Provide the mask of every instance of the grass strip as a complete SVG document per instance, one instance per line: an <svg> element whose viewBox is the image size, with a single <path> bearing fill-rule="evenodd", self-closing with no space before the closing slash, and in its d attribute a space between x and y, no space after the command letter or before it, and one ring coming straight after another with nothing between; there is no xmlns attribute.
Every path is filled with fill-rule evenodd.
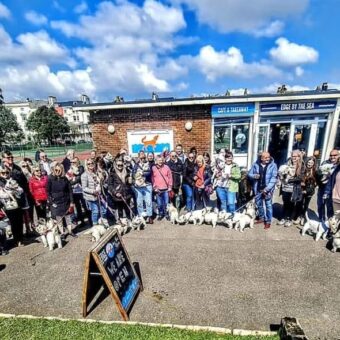
<svg viewBox="0 0 340 340"><path fill-rule="evenodd" d="M193 340L209 340L213 339L224 340L253 340L257 339L274 340L279 340L278 336L258 337L260 336L245 336L221 335L210 332L200 332L171 328L157 327L153 327L141 325L127 325L113 324L109 325L98 323L88 323L76 321L65 321L38 319L4 318L0 318L0 336L2 340L11 340L32 339L36 340L43 339L94 339L98 340L111 339L130 340L137 339L160 340L158 339L172 340L176 339Z"/></svg>

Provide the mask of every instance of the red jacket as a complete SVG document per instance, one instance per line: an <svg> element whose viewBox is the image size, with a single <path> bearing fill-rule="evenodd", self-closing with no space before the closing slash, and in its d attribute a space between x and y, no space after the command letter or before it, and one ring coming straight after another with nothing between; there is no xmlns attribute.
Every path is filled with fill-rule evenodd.
<svg viewBox="0 0 340 340"><path fill-rule="evenodd" d="M36 201L47 201L48 196L47 195L47 187L48 177L46 176L42 176L40 180L36 177L32 176L29 181L29 188L33 198Z"/></svg>

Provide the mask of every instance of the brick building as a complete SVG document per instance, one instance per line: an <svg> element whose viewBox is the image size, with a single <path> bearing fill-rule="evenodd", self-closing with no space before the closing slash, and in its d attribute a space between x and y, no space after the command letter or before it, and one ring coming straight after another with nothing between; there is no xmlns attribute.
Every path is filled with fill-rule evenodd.
<svg viewBox="0 0 340 340"><path fill-rule="evenodd" d="M242 166L249 167L260 152L268 149L280 165L288 158L292 149L305 149L308 156L314 155L320 162L327 158L330 150L334 147L340 147L340 126L339 122L340 106L340 90L315 90L274 94L173 99L175 98L154 98L150 100L93 104L74 107L75 111L90 111L90 122L92 129L94 145L98 151L108 151L114 155L122 148L126 148L131 154L136 155L139 150L161 152L165 149L171 150L180 142L186 151L195 146L199 153L206 151L214 155L222 146L233 151L235 160Z"/></svg>

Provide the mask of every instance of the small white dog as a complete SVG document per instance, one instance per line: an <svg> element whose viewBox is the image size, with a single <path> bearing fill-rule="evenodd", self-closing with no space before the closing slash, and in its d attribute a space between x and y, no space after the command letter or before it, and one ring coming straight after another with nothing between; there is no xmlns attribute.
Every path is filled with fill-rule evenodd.
<svg viewBox="0 0 340 340"><path fill-rule="evenodd" d="M95 225L88 230L84 232L84 235L92 235L92 239L91 240L92 242L96 242L105 234L107 229L102 224L98 224L96 225Z"/></svg>
<svg viewBox="0 0 340 340"><path fill-rule="evenodd" d="M334 216L329 219L328 222L329 227L332 235L332 252L336 252L340 247L340 221L339 217L340 211L336 211Z"/></svg>
<svg viewBox="0 0 340 340"><path fill-rule="evenodd" d="M206 212L206 211L205 207L204 209L192 211L187 213L184 215L187 222L185 223L192 223L195 225L202 225L204 221L204 216Z"/></svg>
<svg viewBox="0 0 340 340"><path fill-rule="evenodd" d="M175 224L179 217L179 214L177 208L171 203L170 202L167 206L167 211L169 215L171 224Z"/></svg>
<svg viewBox="0 0 340 340"><path fill-rule="evenodd" d="M206 213L204 215L204 219L205 223L210 224L211 224L213 228L215 228L217 224L219 216L219 213L217 208L215 208L212 212L212 208L211 207L207 207L206 209Z"/></svg>
<svg viewBox="0 0 340 340"><path fill-rule="evenodd" d="M120 218L118 223L113 226L112 228L116 229L119 233L120 235L124 235L125 234L133 227L131 221L127 218Z"/></svg>
<svg viewBox="0 0 340 340"><path fill-rule="evenodd" d="M61 247L62 249L62 243L58 228L58 223L52 219L48 219L50 220L46 221L43 219L39 219L38 224L36 228L36 230L40 235L44 247L48 247L51 252L54 248L56 244L60 250Z"/></svg>
<svg viewBox="0 0 340 340"><path fill-rule="evenodd" d="M131 224L132 228L135 230L141 231L140 230L145 228L146 224L146 222L143 216L136 216L132 219Z"/></svg>
<svg viewBox="0 0 340 340"><path fill-rule="evenodd" d="M181 217L180 215L176 221L179 225L182 225L186 223L187 222L186 219L185 215L181 215Z"/></svg>
<svg viewBox="0 0 340 340"><path fill-rule="evenodd" d="M243 232L246 226L248 226L252 229L254 225L256 214L255 204L251 201L246 205L246 209L243 213L239 214L237 220L235 217L236 221L235 230L240 230L240 232Z"/></svg>
<svg viewBox="0 0 340 340"><path fill-rule="evenodd" d="M309 219L308 214L308 212L306 212L305 217L306 217L306 221L301 231L301 235L303 236L307 233L311 233L311 234L315 235L315 241L319 241L321 237L324 241L325 240L327 235L327 230L325 231L323 227L321 222L319 221ZM329 225L328 227L328 221L325 223L328 229Z"/></svg>

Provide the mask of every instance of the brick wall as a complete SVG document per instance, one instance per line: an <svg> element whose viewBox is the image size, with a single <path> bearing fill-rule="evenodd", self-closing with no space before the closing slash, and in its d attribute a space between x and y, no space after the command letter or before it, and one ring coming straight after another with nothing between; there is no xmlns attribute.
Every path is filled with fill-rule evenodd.
<svg viewBox="0 0 340 340"><path fill-rule="evenodd" d="M122 147L127 149L128 145L127 140L127 130L145 130L172 129L174 136L174 145L181 143L187 152L192 146L196 146L199 153L206 151L211 152L211 121L210 106L198 105L194 106L148 108L109 110L104 110L97 112L91 112L90 120L91 122L93 139L95 147L98 151L108 151L114 155L117 154ZM187 132L184 126L187 121L192 121L193 127L191 131ZM108 124L113 124L116 132L112 135L108 133L107 128Z"/></svg>

